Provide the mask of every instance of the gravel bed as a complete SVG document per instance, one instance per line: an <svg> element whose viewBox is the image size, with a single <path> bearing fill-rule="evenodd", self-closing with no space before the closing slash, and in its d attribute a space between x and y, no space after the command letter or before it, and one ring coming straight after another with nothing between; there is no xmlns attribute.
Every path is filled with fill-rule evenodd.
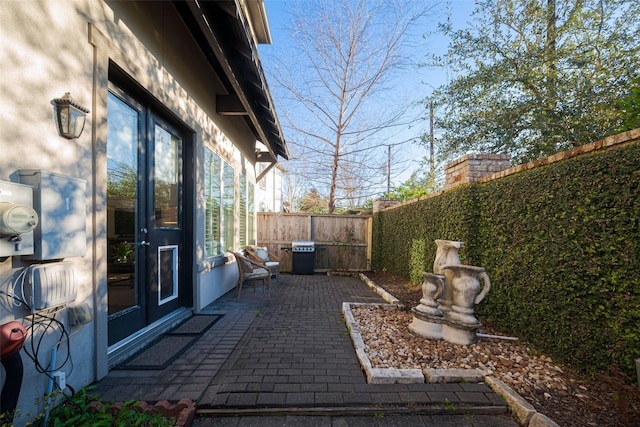
<svg viewBox="0 0 640 427"><path fill-rule="evenodd" d="M442 340L431 340L415 336L409 331L408 326L414 318L410 312L375 307L352 307L352 312L363 337L365 348L373 367L405 369L411 368L454 369L479 369L486 375L495 376L520 393L541 390L563 391L568 394L574 392L570 384L565 384L564 380L556 375L562 369L552 363L551 359L542 355L537 355L535 351L506 340L491 338L479 338L476 343L467 346L452 344Z"/></svg>
<svg viewBox="0 0 640 427"><path fill-rule="evenodd" d="M618 407L618 392L607 384L587 379L574 372L565 370L553 362L551 358L540 353L523 342L481 337L475 343L467 346L452 344L442 340L431 340L413 335L407 328L414 318L410 311L374 306L352 307L351 312L364 340L365 350L373 368L420 369L430 368L435 369L477 369L502 381L523 397L537 409L561 425L572 426L640 426L640 420L633 415L624 421L616 415ZM480 332L496 335L495 331L480 329ZM635 412L633 407L625 409Z"/></svg>

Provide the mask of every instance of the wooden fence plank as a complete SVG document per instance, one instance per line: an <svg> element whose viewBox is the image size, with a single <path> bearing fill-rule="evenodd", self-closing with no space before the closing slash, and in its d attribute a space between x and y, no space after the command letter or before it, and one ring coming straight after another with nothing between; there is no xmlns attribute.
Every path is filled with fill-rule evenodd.
<svg viewBox="0 0 640 427"><path fill-rule="evenodd" d="M303 240L314 241L316 246L316 255L315 272L336 271L366 271L370 269L371 261L371 215L338 215L316 214L277 213L259 212L257 216L257 237L258 245L265 246L280 257L280 272L290 272L292 263L291 242L295 240Z"/></svg>

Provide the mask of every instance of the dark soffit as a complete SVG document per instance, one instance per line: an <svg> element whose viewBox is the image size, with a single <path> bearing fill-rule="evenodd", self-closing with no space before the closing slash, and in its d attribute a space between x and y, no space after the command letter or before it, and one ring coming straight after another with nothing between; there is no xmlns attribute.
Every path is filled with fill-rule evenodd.
<svg viewBox="0 0 640 427"><path fill-rule="evenodd" d="M173 2L176 8L198 45L229 94L235 94L248 108L245 120L257 139L269 147L274 154L288 159L288 151L261 65L254 52L256 48L251 37L247 26L236 2L232 0L221 0L205 1L186 0Z"/></svg>

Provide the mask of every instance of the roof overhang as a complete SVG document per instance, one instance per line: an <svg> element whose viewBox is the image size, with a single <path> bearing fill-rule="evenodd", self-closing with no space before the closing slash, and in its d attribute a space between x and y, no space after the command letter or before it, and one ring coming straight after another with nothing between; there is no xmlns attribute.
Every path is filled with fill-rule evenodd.
<svg viewBox="0 0 640 427"><path fill-rule="evenodd" d="M257 43L262 44L272 44L271 34L267 17L265 5L263 0L240 0L242 5L246 8L249 23L256 37Z"/></svg>
<svg viewBox="0 0 640 427"><path fill-rule="evenodd" d="M218 95L216 99L218 114L225 115L244 116L255 137L267 147L269 155L261 154L256 161L276 162L279 155L288 160L289 154L252 35L251 29L240 4L237 0L174 0L175 6L198 45L227 90L227 94ZM261 31L266 31L270 35L266 21L266 15L262 1L247 1L246 13L253 13L252 8L259 7L258 13L262 14L258 21L262 20ZM255 5L249 7L250 3L260 3Z"/></svg>

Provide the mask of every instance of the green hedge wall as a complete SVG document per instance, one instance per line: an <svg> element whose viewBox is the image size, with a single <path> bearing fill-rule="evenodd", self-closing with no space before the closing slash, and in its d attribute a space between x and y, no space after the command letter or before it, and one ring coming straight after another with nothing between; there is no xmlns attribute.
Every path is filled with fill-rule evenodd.
<svg viewBox="0 0 640 427"><path fill-rule="evenodd" d="M372 264L376 269L384 268L416 283L422 283L422 271L431 271L435 257L436 250L435 239L442 239L468 241L476 221L473 194L476 190L468 185L443 194L439 197L429 199L425 202L415 203L374 215ZM459 254L462 260L469 259L467 247L463 247Z"/></svg>
<svg viewBox="0 0 640 427"><path fill-rule="evenodd" d="M467 185L431 198L375 214L373 222L373 268L384 268L415 283L421 283L421 271L432 271L437 238L465 241L461 255L462 263L485 267L491 279L492 287L487 298L475 308L478 315L504 332L528 340L539 349L565 363L582 370L604 370L612 364L620 366L630 375L635 375L634 359L640 357L640 143L633 144L548 165L479 185Z"/></svg>

